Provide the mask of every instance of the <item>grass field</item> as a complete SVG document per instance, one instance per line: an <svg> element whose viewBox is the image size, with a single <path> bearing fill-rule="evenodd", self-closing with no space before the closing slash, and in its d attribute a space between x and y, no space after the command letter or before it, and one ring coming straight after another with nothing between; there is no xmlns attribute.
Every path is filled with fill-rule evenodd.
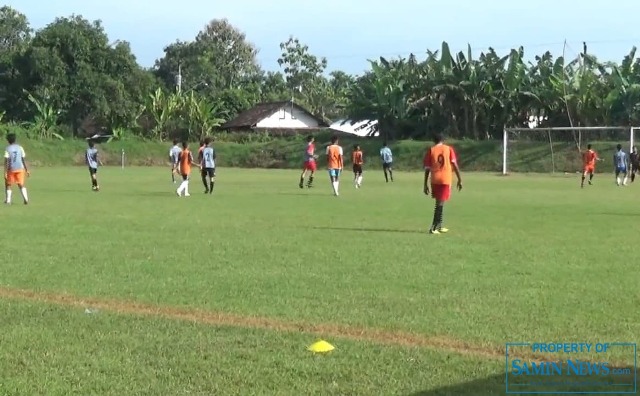
<svg viewBox="0 0 640 396"><path fill-rule="evenodd" d="M297 171L220 169L214 195L205 196L198 180L191 181L192 197L177 199L166 168L102 168L99 175L102 192L92 193L85 168L35 169L29 182L31 205L23 206L16 191L13 206L0 208L4 233L0 243L0 395L502 395L505 390L504 346L508 342L637 342L640 331L637 226L640 219L640 184L617 189L610 174L597 174L594 186L580 190L577 176L497 176L485 174L464 174L464 191L455 194L444 212L449 235L427 235L434 202L423 195L421 173L397 173L395 183L385 184L380 171L365 172L364 189L354 190L346 174L339 199L332 196L323 172L319 172L314 190L297 189ZM314 355L305 348L321 337L337 347L327 355ZM623 350L611 352L617 365L633 366L633 356Z"/></svg>

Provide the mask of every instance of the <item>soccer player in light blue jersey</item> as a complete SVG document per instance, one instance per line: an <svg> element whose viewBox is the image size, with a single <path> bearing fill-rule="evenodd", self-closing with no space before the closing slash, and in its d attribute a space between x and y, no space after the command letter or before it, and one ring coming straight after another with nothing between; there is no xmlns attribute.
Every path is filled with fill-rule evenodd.
<svg viewBox="0 0 640 396"><path fill-rule="evenodd" d="M380 151L380 156L383 162L383 169L386 182L389 182L389 178L393 183L393 172L392 168L393 160L392 150L388 147L385 141L381 150Z"/></svg>
<svg viewBox="0 0 640 396"><path fill-rule="evenodd" d="M217 157L215 150L211 145L211 139L207 137L204 141L204 145L202 151L200 161L201 173L202 181L205 187L205 194L212 194L215 182L215 176L216 166L215 162Z"/></svg>
<svg viewBox="0 0 640 396"><path fill-rule="evenodd" d="M178 139L173 139L173 147L170 148L169 154L169 158L171 165L171 171L172 181L174 184L176 183L175 176L179 171L179 156L182 150L182 148L177 144L179 143Z"/></svg>
<svg viewBox="0 0 640 396"><path fill-rule="evenodd" d="M627 175L629 167L629 163L627 154L622 150L622 144L617 144L617 150L613 157L615 169L616 184L619 186L627 186ZM622 182L621 181L621 176L623 177Z"/></svg>
<svg viewBox="0 0 640 396"><path fill-rule="evenodd" d="M99 191L99 187L97 179L98 166L103 164L98 157L98 150L96 149L93 141L88 141L88 147L85 154L85 160L87 165L89 169L92 185L92 191Z"/></svg>
<svg viewBox="0 0 640 396"><path fill-rule="evenodd" d="M26 206L29 202L27 191L25 184L25 174L28 178L30 174L25 159L26 156L23 147L16 143L16 135L10 132L7 136L8 147L5 149L4 158L4 167L6 194L5 204L11 205L12 201L12 187L14 184L18 185Z"/></svg>

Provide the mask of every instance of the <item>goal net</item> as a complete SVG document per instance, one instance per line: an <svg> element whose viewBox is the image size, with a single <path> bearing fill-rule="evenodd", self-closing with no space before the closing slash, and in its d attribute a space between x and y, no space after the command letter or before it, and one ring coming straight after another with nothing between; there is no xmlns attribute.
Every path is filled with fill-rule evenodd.
<svg viewBox="0 0 640 396"><path fill-rule="evenodd" d="M590 143L600 157L613 166L611 163L617 144L621 144L624 150L630 152L634 144L634 135L640 132L640 127L556 127L552 128L508 128L504 129L502 152L503 156L502 171L503 175L513 172L554 173L571 173L582 172L582 153Z"/></svg>

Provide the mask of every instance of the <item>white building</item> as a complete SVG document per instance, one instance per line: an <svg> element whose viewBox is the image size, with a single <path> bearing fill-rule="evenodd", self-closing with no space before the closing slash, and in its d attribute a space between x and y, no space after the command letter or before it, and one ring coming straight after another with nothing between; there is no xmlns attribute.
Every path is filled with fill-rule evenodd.
<svg viewBox="0 0 640 396"><path fill-rule="evenodd" d="M269 130L280 129L292 129L292 130L325 128L329 126L327 122L315 116L301 106L289 101L281 102L263 103L241 113L235 118L222 125L223 129L230 130L243 131L259 129Z"/></svg>

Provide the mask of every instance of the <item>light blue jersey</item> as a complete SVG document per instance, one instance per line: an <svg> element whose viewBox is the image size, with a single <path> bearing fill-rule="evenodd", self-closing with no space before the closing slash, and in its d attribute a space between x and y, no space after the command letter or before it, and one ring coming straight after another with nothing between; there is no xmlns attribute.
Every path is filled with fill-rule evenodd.
<svg viewBox="0 0 640 396"><path fill-rule="evenodd" d="M215 168L215 164L216 154L214 148L208 146L203 149L202 154L202 161L201 166L202 164L203 169L213 169Z"/></svg>
<svg viewBox="0 0 640 396"><path fill-rule="evenodd" d="M389 147L383 147L380 151L380 158L381 156L383 162L387 164L391 163L393 162L393 158L392 153Z"/></svg>
<svg viewBox="0 0 640 396"><path fill-rule="evenodd" d="M88 148L86 151L86 163L89 167L93 169L97 169L98 167L98 150L95 148Z"/></svg>
<svg viewBox="0 0 640 396"><path fill-rule="evenodd" d="M17 171L24 170L24 165L25 151L20 145L16 144L11 144L6 148L5 152L4 157L8 162L8 171Z"/></svg>
<svg viewBox="0 0 640 396"><path fill-rule="evenodd" d="M177 164L179 160L179 156L182 150L179 146L175 145L170 150L169 155L173 164Z"/></svg>
<svg viewBox="0 0 640 396"><path fill-rule="evenodd" d="M620 150L614 154L614 162L616 169L616 171L621 172L626 172L628 161L627 155L624 151Z"/></svg>

